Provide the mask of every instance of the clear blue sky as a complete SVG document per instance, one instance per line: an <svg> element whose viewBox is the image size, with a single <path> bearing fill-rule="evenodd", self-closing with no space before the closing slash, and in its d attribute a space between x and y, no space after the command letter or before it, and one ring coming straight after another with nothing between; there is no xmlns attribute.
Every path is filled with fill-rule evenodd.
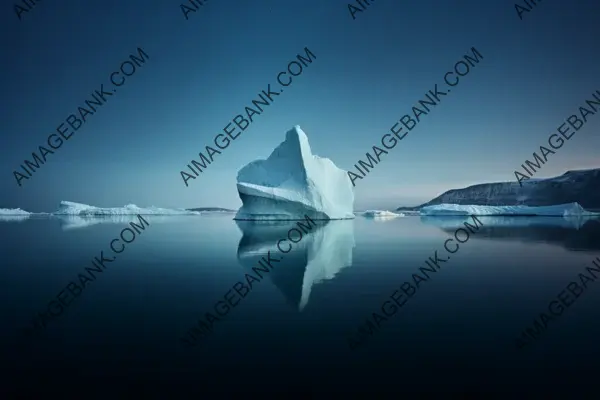
<svg viewBox="0 0 600 400"><path fill-rule="evenodd" d="M2 56L0 207L19 207L31 211L53 211L61 199L108 207L133 203L140 206L183 207L216 206L236 208L241 205L235 186L237 170L250 161L265 157L284 139L285 131L297 124L307 133L314 153L332 159L340 168L349 169L434 85L442 84L444 74L475 45L485 58L431 113L362 180L357 181L355 209L390 208L423 202L449 189L482 182L514 180L514 172L593 91L600 90L597 0L543 1L520 21L512 2L471 0L451 1L414 1L378 0L352 20L345 1L211 0L185 20L178 1L65 0L60 2L42 1L18 21L11 2L4 0L0 16ZM269 83L274 83L277 75L307 45L317 59L230 145L201 176L185 187L179 172ZM150 58L54 155L19 188L12 173L95 90L109 86L109 75L140 46ZM591 116L589 123L550 159L536 177L555 176L569 169L599 167L598 116Z"/></svg>

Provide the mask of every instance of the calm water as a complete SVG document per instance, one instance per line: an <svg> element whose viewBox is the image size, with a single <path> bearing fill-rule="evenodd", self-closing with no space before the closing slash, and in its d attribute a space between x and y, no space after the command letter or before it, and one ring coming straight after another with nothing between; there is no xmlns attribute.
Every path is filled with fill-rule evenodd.
<svg viewBox="0 0 600 400"><path fill-rule="evenodd" d="M357 350L349 350L347 340L372 312L380 312L381 304L436 251L447 256L442 245L463 221L450 218L408 217L384 221L370 220L359 216L353 221L322 222L276 265L233 310L215 324L213 334L199 341L199 346L188 350L179 339L232 288L289 229L288 225L237 224L230 214L195 217L146 217L150 224L58 317L50 321L44 332L19 350L19 333L56 295L103 251L128 223L129 219L70 220L41 218L0 223L1 253L2 337L6 376L23 391L34 388L76 394L137 392L143 388L157 394L174 390L212 397L233 391L260 395L276 391L317 396L349 391L391 392L395 398L412 392L555 391L570 387L571 392L591 390L598 369L600 282L595 282L527 348L517 351L513 342L549 304L600 252L600 222L567 221L562 218L480 218L484 224L417 293Z"/></svg>

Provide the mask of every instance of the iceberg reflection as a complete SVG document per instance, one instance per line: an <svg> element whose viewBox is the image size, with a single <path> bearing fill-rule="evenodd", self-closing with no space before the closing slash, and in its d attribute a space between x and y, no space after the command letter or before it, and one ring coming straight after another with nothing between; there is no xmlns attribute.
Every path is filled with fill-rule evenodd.
<svg viewBox="0 0 600 400"><path fill-rule="evenodd" d="M30 216L28 215L0 215L0 221L3 222L22 222L30 218Z"/></svg>
<svg viewBox="0 0 600 400"><path fill-rule="evenodd" d="M352 265L353 249L355 245L353 220L336 220L332 221L315 221L317 225L309 232L305 234L300 242L292 245L291 251L283 256L281 261L268 274L275 285L283 294L287 301L302 311L307 304L313 286L325 280L333 279L340 270ZM270 250L273 257L281 257L282 254L277 247L277 243L281 238L286 238L289 230L297 226L295 221L235 221L243 234L239 242L237 256L240 263L245 269L250 270L257 265L258 260ZM286 249L288 241L281 245Z"/></svg>
<svg viewBox="0 0 600 400"><path fill-rule="evenodd" d="M52 218L59 219L62 230L68 230L84 228L99 224L120 224L132 222L139 222L139 219L137 215L123 215L101 216L82 216L60 215L53 215ZM143 215L143 218L150 223L156 223L170 221L179 216L167 216Z"/></svg>
<svg viewBox="0 0 600 400"><path fill-rule="evenodd" d="M477 238L516 240L526 243L546 243L560 246L568 250L581 251L600 250L600 219L593 216L547 217L520 217L477 216L482 224L477 232ZM421 216L421 223L433 225L448 233L452 233L457 229L464 226L465 221L471 224L475 224L471 217L463 216Z"/></svg>

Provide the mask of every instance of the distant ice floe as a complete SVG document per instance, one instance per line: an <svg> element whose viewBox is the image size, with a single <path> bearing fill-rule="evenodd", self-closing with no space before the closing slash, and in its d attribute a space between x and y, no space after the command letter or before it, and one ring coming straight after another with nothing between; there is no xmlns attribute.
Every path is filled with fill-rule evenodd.
<svg viewBox="0 0 600 400"><path fill-rule="evenodd" d="M192 211L181 209L171 209L154 207L144 208L131 204L123 207L105 208L97 207L79 203L67 201L61 201L57 211L50 213L35 213L26 211L19 208L13 209L0 208L0 221L23 221L33 217L59 217L63 223L63 229L69 229L83 227L100 223L116 223L129 221L137 215L168 216L197 215L201 215L209 212Z"/></svg>
<svg viewBox="0 0 600 400"><path fill-rule="evenodd" d="M535 207L529 206L493 206L471 205L443 204L427 206L420 209L420 214L428 216L467 216L471 215L480 216L539 216L570 217L593 216L600 216L600 214L585 210L577 203Z"/></svg>
<svg viewBox="0 0 600 400"><path fill-rule="evenodd" d="M0 208L0 216L27 216L31 214L31 213L26 211L19 208L13 209Z"/></svg>
<svg viewBox="0 0 600 400"><path fill-rule="evenodd" d="M123 207L105 208L96 207L84 204L66 201L61 201L58 210L52 213L52 215L90 216L106 216L129 215L201 215L201 212L182 209L170 209L154 207L144 208L139 207L133 204L130 204Z"/></svg>
<svg viewBox="0 0 600 400"><path fill-rule="evenodd" d="M380 219L387 219L400 217L404 217L406 215L403 213L396 213L388 211L382 210L367 210L362 213L363 216L367 218Z"/></svg>
<svg viewBox="0 0 600 400"><path fill-rule="evenodd" d="M19 208L13 209L0 208L0 221L12 222L16 222L23 221L29 218L32 214Z"/></svg>

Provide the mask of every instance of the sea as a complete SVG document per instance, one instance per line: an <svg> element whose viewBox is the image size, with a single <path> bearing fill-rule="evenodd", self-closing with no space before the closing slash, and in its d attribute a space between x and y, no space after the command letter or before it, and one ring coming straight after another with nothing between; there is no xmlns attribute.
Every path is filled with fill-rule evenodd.
<svg viewBox="0 0 600 400"><path fill-rule="evenodd" d="M322 221L301 229L297 222L256 223L233 220L234 214L224 212L190 216L143 216L149 225L120 236L139 217L6 217L0 222L2 350L3 376L2 392L22 398L59 394L67 398L129 398L142 395L148 398L228 398L235 395L322 398L338 395L391 398L449 395L463 397L496 395L594 394L600 362L598 356L600 286L588 268L600 268L600 221L559 217L479 217L479 225L470 217L435 217L415 216L375 219L357 215L356 220ZM65 306L44 320L44 327L31 332L37 314L48 313L48 304L60 294ZM88 268L98 270L76 297L64 289ZM104 258L115 257L103 270L91 263L103 251ZM109 244L118 237L119 254L113 253ZM220 316L214 308L221 301Z"/></svg>

